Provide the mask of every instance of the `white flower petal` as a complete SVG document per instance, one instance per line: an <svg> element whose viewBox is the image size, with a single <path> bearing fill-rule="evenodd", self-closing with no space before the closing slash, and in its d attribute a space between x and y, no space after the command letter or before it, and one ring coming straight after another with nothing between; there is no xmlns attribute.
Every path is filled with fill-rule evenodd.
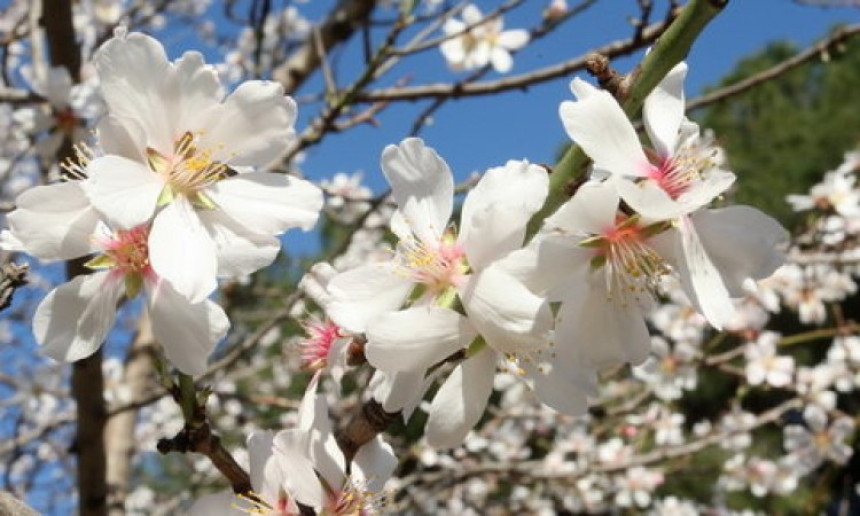
<svg viewBox="0 0 860 516"><path fill-rule="evenodd" d="M318 511L322 508L325 498L321 483L317 477L313 464L308 457L307 444L307 436L304 431L297 429L289 429L277 433L274 438L275 457L278 465L282 470L288 492L293 497L300 503L312 507Z"/></svg>
<svg viewBox="0 0 860 516"><path fill-rule="evenodd" d="M49 293L38 306L33 316L33 332L44 353L57 360L71 362L88 357L100 347L114 323L117 303L124 291L122 277L112 277L110 272L103 271L92 274L77 276Z"/></svg>
<svg viewBox="0 0 860 516"><path fill-rule="evenodd" d="M195 51L187 51L172 64L173 72L168 78L176 83L170 86L178 91L181 99L173 116L177 122L177 127L181 130L189 130L194 127L193 122L205 110L210 107L219 104L224 95L216 69L212 66L206 65L202 54Z"/></svg>
<svg viewBox="0 0 860 516"><path fill-rule="evenodd" d="M590 92L583 98L575 102L569 101L562 102L560 109L561 120L568 134L585 152L594 162L595 167L607 170L611 173L632 176L642 176L647 174L651 166L642 149L641 144L632 125L623 111L614 98L607 91L597 90L592 87ZM575 78L576 89L585 89L585 82Z"/></svg>
<svg viewBox="0 0 860 516"><path fill-rule="evenodd" d="M534 293L547 296L551 301L558 301L557 294L563 294L567 291L569 279L583 273L593 255L592 250L578 246L573 238L539 234L525 248L514 251L495 263L494 266L499 267Z"/></svg>
<svg viewBox="0 0 860 516"><path fill-rule="evenodd" d="M67 68L63 66L55 66L47 70L47 77L41 92L47 99L53 107L61 109L68 107L73 83Z"/></svg>
<svg viewBox="0 0 860 516"><path fill-rule="evenodd" d="M595 368L577 356L577 347L571 343L564 343L553 348L553 358L544 371L536 371L532 373L535 391L541 402L554 409L565 414L580 416L586 414L588 406L587 395L596 396L598 392L598 381Z"/></svg>
<svg viewBox="0 0 860 516"><path fill-rule="evenodd" d="M686 213L685 206L677 202L655 181L648 179L636 182L623 178L619 178L613 182L622 198L633 210L652 221L670 220Z"/></svg>
<svg viewBox="0 0 860 516"><path fill-rule="evenodd" d="M310 182L285 175L266 172L251 172L242 174L219 181L206 189L206 193L224 212L251 232L269 235L278 235L290 228L299 227L309 231L315 224L323 204L322 191Z"/></svg>
<svg viewBox="0 0 860 516"><path fill-rule="evenodd" d="M281 85L271 81L245 81L220 104L216 104L196 116L187 129L200 134L200 147L213 152L213 159L235 166L265 167L284 154L288 146L295 138L294 124L297 110L294 100L285 95Z"/></svg>
<svg viewBox="0 0 860 516"><path fill-rule="evenodd" d="M94 159L87 167L89 179L84 186L84 190L95 208L109 220L127 229L143 224L151 218L156 208L158 198L165 185L162 179L141 163L117 156L105 156Z"/></svg>
<svg viewBox="0 0 860 516"><path fill-rule="evenodd" d="M748 278L759 280L768 277L785 262L785 255L780 249L781 245L788 241L789 234L776 220L758 210L748 206L732 206L721 209L700 211L692 214L691 219L712 262L719 272L731 296L744 296L743 282Z"/></svg>
<svg viewBox="0 0 860 516"><path fill-rule="evenodd" d="M513 30L505 31L498 35L497 44L509 50L518 50L526 45L530 40L529 32L523 29L515 29Z"/></svg>
<svg viewBox="0 0 860 516"><path fill-rule="evenodd" d="M548 340L553 324L553 317L548 303L542 298L534 294L499 267L492 266L473 276L461 291L460 296L469 319L490 346L502 353L529 352L543 348L548 345Z"/></svg>
<svg viewBox="0 0 860 516"><path fill-rule="evenodd" d="M677 201L684 206L684 213L690 213L708 204L731 187L735 183L736 177L734 173L715 168L708 170L703 180L697 183L689 190L683 193L678 197Z"/></svg>
<svg viewBox="0 0 860 516"><path fill-rule="evenodd" d="M456 367L437 392L431 404L425 433L428 443L435 448L452 448L460 445L468 433L481 418L492 390L497 358L496 353L489 348L485 348Z"/></svg>
<svg viewBox="0 0 860 516"><path fill-rule="evenodd" d="M476 335L468 320L453 310L436 306L419 306L404 310L385 313L376 318L367 325L366 334L368 342L365 348L365 354L371 365L386 372L423 371L456 351L467 347Z"/></svg>
<svg viewBox="0 0 860 516"><path fill-rule="evenodd" d="M683 284L686 289L688 296L713 327L719 330L734 317L735 311L727 289L720 273L716 268L699 238L696 228L689 217L681 217L678 221L677 231L681 247L681 254L675 254L679 261L676 265Z"/></svg>
<svg viewBox="0 0 860 516"><path fill-rule="evenodd" d="M17 208L6 216L13 236L20 241L28 253L43 260L66 260L90 254L94 249L91 239L99 219L98 213L93 209L82 188L80 182L74 181L42 186L37 186L22 193L16 200Z"/></svg>
<svg viewBox="0 0 860 516"><path fill-rule="evenodd" d="M154 285L147 284L148 296L148 305L152 326L152 331L156 341L160 343L168 360L184 373L192 376L202 374L206 369L207 360L215 346L226 334L230 326L229 320L221 307L209 300L193 303L189 302L187 298L179 293L166 281L162 279Z"/></svg>
<svg viewBox="0 0 860 516"><path fill-rule="evenodd" d="M246 516L252 508L248 502L237 496L231 491L223 491L217 493L204 495L197 499L192 506L188 509L187 516Z"/></svg>
<svg viewBox="0 0 860 516"><path fill-rule="evenodd" d="M239 277L250 274L271 264L275 259L281 248L281 243L276 237L264 234L256 234L249 231L246 227L239 224L220 210L205 210L196 212L198 216L210 235L216 247L217 261L217 276L222 277Z"/></svg>
<svg viewBox="0 0 860 516"><path fill-rule="evenodd" d="M249 458L249 472L252 486L260 494L263 488L265 475L264 475L266 463L273 454L273 433L269 431L255 430L249 436L246 442Z"/></svg>
<svg viewBox="0 0 860 516"><path fill-rule="evenodd" d="M131 118L120 118L112 114L108 114L99 121L96 130L98 145L106 155L116 155L140 163L147 163L147 157L145 153L147 145L147 141L145 131L136 120Z"/></svg>
<svg viewBox="0 0 860 516"><path fill-rule="evenodd" d="M352 473L360 485L364 485L370 492L380 492L398 464L398 460L389 444L385 443L380 435L360 448L356 454L352 466Z"/></svg>
<svg viewBox="0 0 860 516"><path fill-rule="evenodd" d="M581 359L599 369L610 368L626 361L635 366L645 361L650 350L650 336L642 313L638 307L628 300L614 299L607 294L601 271L596 271L597 277L585 278L575 284L578 290L570 290L556 317L556 347L567 346L575 346L579 351L571 355L577 360Z"/></svg>
<svg viewBox="0 0 860 516"><path fill-rule="evenodd" d="M446 228L452 212L454 187L452 174L447 164L432 148L426 146L422 140L417 138L406 138L398 146L390 145L383 150L381 161L381 167L392 188L392 193L399 208L416 235L422 242L436 244Z"/></svg>
<svg viewBox="0 0 860 516"><path fill-rule="evenodd" d="M645 99L643 107L643 116L646 129L652 143L660 155L665 158L673 154L678 142L679 130L684 117L685 103L683 84L687 70L687 63L681 62L676 65L652 91Z"/></svg>
<svg viewBox="0 0 860 516"><path fill-rule="evenodd" d="M112 38L101 46L93 59L99 75L101 92L111 114L120 118L130 118L139 122L148 139L148 145L164 153L172 150L173 139L179 129L174 127L172 114L179 97L179 92L174 89L168 90L169 81L163 80L171 75L172 71L163 48L158 41L141 33L133 33Z"/></svg>
<svg viewBox="0 0 860 516"><path fill-rule="evenodd" d="M523 161L510 161L503 167L498 167L488 170L475 187L469 193L463 205L461 219L461 226L458 240L464 247L472 268L480 270L494 260L522 246L526 225L533 214L542 207L548 191L548 175L542 167Z"/></svg>
<svg viewBox="0 0 860 516"><path fill-rule="evenodd" d="M565 203L552 215L546 219L542 231L551 234L556 232L568 235L581 236L589 236L599 234L615 226L616 215L620 199L615 187L610 183L590 181L582 185L570 200Z"/></svg>
<svg viewBox="0 0 860 516"><path fill-rule="evenodd" d="M461 16L467 25L475 25L481 22L484 18L484 16L477 6L473 4L468 4L462 9Z"/></svg>
<svg viewBox="0 0 860 516"><path fill-rule="evenodd" d="M398 310L406 299L413 286L409 279L398 273L397 265L389 262L364 265L339 274L331 279L328 285L328 289L331 296L330 303L327 309L328 316L340 326L352 332L363 333L368 323L374 318L386 312Z"/></svg>
<svg viewBox="0 0 860 516"><path fill-rule="evenodd" d="M386 412L393 413L403 410L404 422L408 420L410 414L421 401L428 384L424 377L424 371L410 372L402 372L391 374L376 370L369 383L368 388L372 395L373 399L380 403Z"/></svg>
<svg viewBox="0 0 860 516"><path fill-rule="evenodd" d="M499 73L507 73L513 68L513 59L509 52L504 48L496 46L490 52L490 61L495 71Z"/></svg>
<svg viewBox="0 0 860 516"><path fill-rule="evenodd" d="M162 278L168 280L177 291L185 296L192 302L202 301L216 289L217 262L215 245L190 204L184 197L178 197L158 213L153 221L149 239L149 249L151 265L156 273Z"/></svg>

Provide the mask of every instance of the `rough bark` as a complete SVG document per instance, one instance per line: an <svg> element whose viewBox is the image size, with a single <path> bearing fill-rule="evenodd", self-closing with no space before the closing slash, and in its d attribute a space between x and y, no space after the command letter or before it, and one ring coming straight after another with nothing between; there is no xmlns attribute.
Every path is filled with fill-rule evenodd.
<svg viewBox="0 0 860 516"><path fill-rule="evenodd" d="M106 420L106 413L103 391L104 386L101 349L89 357L73 364L72 379L72 394L77 404L77 430L72 449L77 455L77 474L79 505L79 515L84 516L106 516L107 509L106 461L104 443L104 427ZM45 31L52 66L62 66L67 69L74 82L79 82L80 77L81 57L73 25L71 0L52 0L45 7L41 21ZM72 157L72 142L67 138L57 154L58 163ZM67 273L69 278L86 272L80 260L68 262Z"/></svg>

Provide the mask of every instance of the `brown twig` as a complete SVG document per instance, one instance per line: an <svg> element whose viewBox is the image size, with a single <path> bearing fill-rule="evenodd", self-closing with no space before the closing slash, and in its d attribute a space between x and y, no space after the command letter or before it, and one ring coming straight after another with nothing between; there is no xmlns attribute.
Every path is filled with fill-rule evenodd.
<svg viewBox="0 0 860 516"><path fill-rule="evenodd" d="M26 277L29 267L25 264L19 265L12 263L8 263L0 266L0 310L7 308L11 303L13 295L16 289L28 283Z"/></svg>
<svg viewBox="0 0 860 516"><path fill-rule="evenodd" d="M320 65L322 57L320 50L330 51L333 47L349 39L358 28L366 24L376 4L375 0L341 0L317 29L313 30L303 45L294 52L287 61L274 69L272 75L274 79L282 84L288 94L294 93Z"/></svg>
<svg viewBox="0 0 860 516"><path fill-rule="evenodd" d="M497 80L471 83L457 83L452 85L447 83L431 84L406 88L397 87L365 92L356 96L355 102L368 102L414 100L430 98L450 97L457 98L471 96L488 95L510 90L525 89L532 85L566 76L578 70L585 69L589 55L598 53L610 58L628 54L654 41L667 28L667 23L662 21L650 25L643 31L642 42L637 43L631 38L616 41L598 48L586 55L577 57L561 63L531 72Z"/></svg>
<svg viewBox="0 0 860 516"><path fill-rule="evenodd" d="M703 95L691 100L687 104L687 110L694 110L720 101L746 91L775 78L813 59L829 55L832 50L860 33L860 24L854 24L837 30L827 38L813 45L800 53L746 79Z"/></svg>

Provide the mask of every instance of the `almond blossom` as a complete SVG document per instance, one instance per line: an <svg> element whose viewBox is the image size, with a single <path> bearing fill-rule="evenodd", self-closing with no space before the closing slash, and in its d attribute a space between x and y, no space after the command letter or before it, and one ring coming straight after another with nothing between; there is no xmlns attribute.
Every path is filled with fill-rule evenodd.
<svg viewBox="0 0 860 516"><path fill-rule="evenodd" d="M789 425L785 427L785 449L798 458L798 465L804 473L810 472L827 460L841 464L845 464L853 453L852 446L845 442L854 434L855 424L852 418L844 416L837 417L828 423L828 415L821 407L814 405L806 406L803 415L807 426L797 425Z"/></svg>
<svg viewBox="0 0 860 516"><path fill-rule="evenodd" d="M513 63L511 51L519 50L529 42L529 33L522 29L503 31L503 21L500 15L487 19L475 5L469 4L462 9L462 21L451 18L446 21L443 30L448 39L441 43L440 50L451 68L456 71L478 69L490 64L498 73L505 73L511 70Z"/></svg>
<svg viewBox="0 0 860 516"><path fill-rule="evenodd" d="M794 371L794 359L789 356L780 356L777 352L777 347L780 335L773 332L763 332L755 342L748 343L744 349L744 354L747 361L745 369L747 380L751 385L759 385L765 383L774 387L786 387L792 382Z"/></svg>
<svg viewBox="0 0 860 516"><path fill-rule="evenodd" d="M84 265L95 272L77 277L51 291L40 303L33 317L33 332L44 353L57 360L76 361L93 354L102 343L113 325L118 302L124 297L131 299L143 291L150 315L153 333L170 361L186 374L200 374L205 370L207 357L229 329L230 324L223 310L212 301L190 302L152 269L148 245L149 225L142 225L130 229L112 228L101 219L84 194L85 179L36 187L22 193L16 200L17 208L7 216L10 229L3 232L0 247L9 250L25 251L44 261L68 260L98 253Z"/></svg>
<svg viewBox="0 0 860 516"><path fill-rule="evenodd" d="M670 272L667 262L652 246L653 235L665 230L664 224L648 225L638 215L628 216L618 211L620 199L614 187L607 183L590 181L580 187L573 197L546 220L541 231L525 249L512 254L503 262L535 292L545 295L552 301L561 301L556 320L553 366L564 370L590 368L599 369L627 362L638 366L647 358L650 348L650 338L644 316L654 303L654 296L663 276ZM578 378L568 374L554 380L568 383L568 388L563 388L563 383L547 385L547 391L556 392L557 405L549 404L563 411L577 413L575 407L568 406L572 384L590 385L595 381L592 374Z"/></svg>
<svg viewBox="0 0 860 516"><path fill-rule="evenodd" d="M94 59L109 114L98 127L99 142L106 154L84 165L90 178L85 191L94 206L110 220L127 229L152 220L149 245L153 270L194 302L202 300L216 288L216 276L245 275L271 263L281 246L276 236L291 227L311 228L315 223L323 201L319 188L304 180L261 170L282 155L294 136L295 104L275 82L247 81L225 98L215 70L204 64L201 54L189 51L173 63L168 61L162 45L144 34L119 32L101 47Z"/></svg>
<svg viewBox="0 0 860 516"><path fill-rule="evenodd" d="M349 331L365 332L368 340L365 350L369 363L389 374L421 374L453 353L467 349L466 360L457 366L437 393L431 407L426 436L433 446L448 447L458 444L480 417L490 394L496 365L502 355L529 363L547 346L552 317L548 305L494 263L522 244L529 217L540 208L547 193L548 177L542 168L517 160L487 171L463 203L459 234L448 224L453 208L454 181L447 164L419 139L408 138L398 146L388 146L382 154L382 166L400 210L392 217L392 231L400 238L392 261L368 264L333 277L327 286L332 298L327 310L331 318ZM458 297L466 316L450 308Z"/></svg>
<svg viewBox="0 0 860 516"><path fill-rule="evenodd" d="M398 462L390 447L379 436L360 448L350 466L350 475L347 474L347 463L334 438L325 398L317 392L319 376L313 378L306 391L299 410L297 427L275 433L255 432L248 441L250 459L251 481L254 492L240 500L231 493L204 496L193 505L188 514L192 516L229 516L250 513L274 516L297 516L301 515L300 505L314 509L315 513L330 516L352 516L378 510L384 501L381 491Z"/></svg>
<svg viewBox="0 0 860 516"><path fill-rule="evenodd" d="M721 168L720 152L699 135L699 127L684 117L683 80L686 74L686 63L681 63L672 70L644 101L643 112L645 127L655 150L643 149L635 130L620 105L607 91L599 90L577 77L570 85L578 100L562 102L559 114L567 132L593 161L596 173L608 175L627 205L648 220L672 220L673 228L664 234L664 255L680 275L685 289L691 300L715 328L720 329L731 319L734 311L730 298L743 295L742 283L746 278L760 279L768 277L785 258L774 248L787 238L787 233L775 220L752 208L737 206L716 210L701 209L731 186L735 179L734 174Z"/></svg>

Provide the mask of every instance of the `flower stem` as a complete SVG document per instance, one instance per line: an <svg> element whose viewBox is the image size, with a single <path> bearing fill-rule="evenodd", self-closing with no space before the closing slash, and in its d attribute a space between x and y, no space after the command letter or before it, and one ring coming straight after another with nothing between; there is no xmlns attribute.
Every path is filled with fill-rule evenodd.
<svg viewBox="0 0 860 516"><path fill-rule="evenodd" d="M193 377L180 372L178 380L179 392L179 397L178 401L186 424L190 425L195 421L196 404L196 395Z"/></svg>

